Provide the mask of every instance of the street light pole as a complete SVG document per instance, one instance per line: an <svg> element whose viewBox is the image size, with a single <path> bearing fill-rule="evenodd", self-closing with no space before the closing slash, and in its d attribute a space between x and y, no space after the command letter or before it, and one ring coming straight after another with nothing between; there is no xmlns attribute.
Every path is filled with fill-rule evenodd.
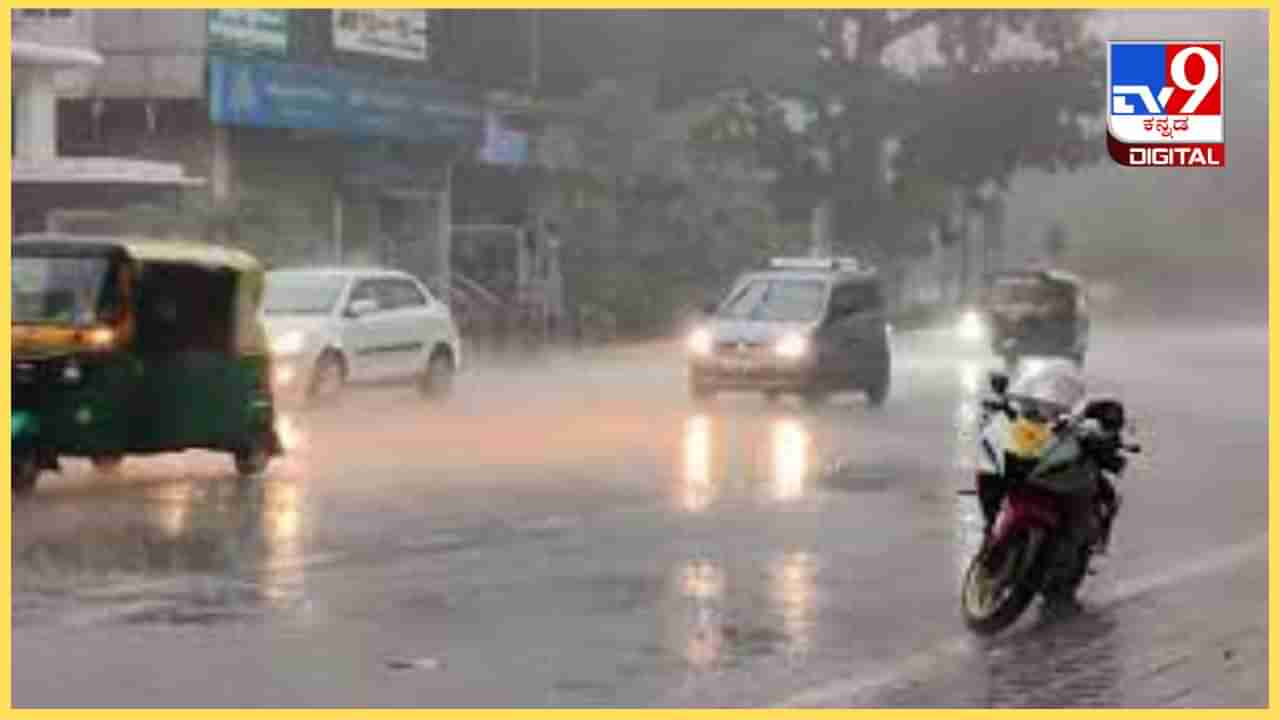
<svg viewBox="0 0 1280 720"><path fill-rule="evenodd" d="M530 10L531 15L530 22L530 54L529 77L529 90L531 96L537 97L540 81L541 31L540 14L539 10Z"/></svg>

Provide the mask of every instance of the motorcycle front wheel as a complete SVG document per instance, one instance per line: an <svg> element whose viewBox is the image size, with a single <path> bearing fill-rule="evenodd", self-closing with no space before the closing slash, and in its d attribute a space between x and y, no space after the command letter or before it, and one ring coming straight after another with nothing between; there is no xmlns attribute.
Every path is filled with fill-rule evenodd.
<svg viewBox="0 0 1280 720"><path fill-rule="evenodd" d="M1036 530L1016 531L975 555L964 575L961 593L961 608L966 626L973 632L983 635L995 634L1013 624L1035 597L1038 589L1034 574L1039 564L1037 559L1043 540L1043 532Z"/></svg>

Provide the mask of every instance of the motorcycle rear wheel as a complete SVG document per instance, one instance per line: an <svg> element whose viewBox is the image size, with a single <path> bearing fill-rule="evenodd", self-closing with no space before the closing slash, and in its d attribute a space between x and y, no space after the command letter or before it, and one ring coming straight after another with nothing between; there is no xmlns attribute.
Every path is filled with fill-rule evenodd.
<svg viewBox="0 0 1280 720"><path fill-rule="evenodd" d="M1042 533L1034 531L1017 531L975 555L965 573L961 591L961 608L966 627L979 635L992 635L1012 625L1031 603L1038 589L1034 576L1043 539Z"/></svg>

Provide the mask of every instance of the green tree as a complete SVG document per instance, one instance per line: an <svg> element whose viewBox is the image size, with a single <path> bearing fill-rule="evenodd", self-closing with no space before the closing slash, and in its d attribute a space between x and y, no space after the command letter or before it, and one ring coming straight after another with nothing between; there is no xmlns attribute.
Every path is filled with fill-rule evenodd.
<svg viewBox="0 0 1280 720"><path fill-rule="evenodd" d="M893 255L908 223L946 212L955 197L969 198L985 187L1003 188L1016 170L1032 166L1052 171L1079 167L1100 159L1101 45L1085 32L1085 12L1043 11L841 11L814 13L813 51L821 58L813 77L766 87L753 84L724 96L721 113L697 131L699 140L715 152L744 153L778 173L773 195L784 212L824 205L831 210L835 248Z"/></svg>

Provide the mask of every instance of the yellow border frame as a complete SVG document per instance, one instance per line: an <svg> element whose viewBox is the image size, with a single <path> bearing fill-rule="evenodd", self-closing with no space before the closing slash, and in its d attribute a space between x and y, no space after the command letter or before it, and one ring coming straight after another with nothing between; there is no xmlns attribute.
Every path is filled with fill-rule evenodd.
<svg viewBox="0 0 1280 720"><path fill-rule="evenodd" d="M222 713L299 717L303 714L350 718L356 715L403 716L423 713L477 718L544 717L613 718L617 720L645 720L693 715L743 718L755 720L784 716L792 718L831 717L831 713L882 714L887 717L930 718L941 716L989 717L992 712L1030 717L1064 717L1079 710L735 710L291 710L120 710L58 711L12 709L11 676L7 671L0 685L0 706L6 714L47 717L71 716L88 712L105 717L130 718L140 715L207 717ZM807 8L871 7L934 8L1126 9L1210 10L1271 9L1273 3L1263 0L1235 1L1226 7L1207 2L1181 2L1142 0L1120 3L1045 0L1035 3L1001 0L936 2L901 0L885 3L817 1L797 4ZM786 2L750 0L731 2L658 2L567 0L549 4L521 3L500 0L461 2L453 1L438 6L448 8L590 8L633 9L690 8L753 9L794 7ZM1277 165L1276 130L1279 113L1274 81L1280 68L1280 53L1269 42L1269 223L1274 228L1277 218L1277 191L1274 178ZM1276 474L1277 431L1270 427L1268 469L1269 598L1275 599L1278 589L1273 537L1278 503L1270 481ZM1269 715L1271 710L1096 710L1090 716L1108 716L1119 713L1149 715L1171 712L1194 713L1213 718L1254 718ZM87 9L105 8L204 9L211 6L165 2L113 2L72 2L67 7ZM1278 336L1268 322L1269 352L1269 417L1275 417L1280 393L1275 383L1280 363L1273 345ZM1274 603L1269 604L1269 689L1275 687L1276 612ZM6 585L2 594L4 616L11 618L11 552L5 552L0 560ZM329 8L338 4L278 0L267 5L274 8ZM0 522L6 537L11 537L11 496L1 492L3 511ZM7 12L0 19L0 43L6 53L10 51L11 19ZM11 157L11 113L2 114L5 157ZM1280 258L1269 234L1268 241L1268 269L1272 277L1280 266ZM2 631L5 667L11 660L11 623L4 622ZM1280 298L1270 278L1268 284L1268 318L1280 308ZM424 7L423 1L383 0L377 7ZM0 69L0 85L12 90L11 62ZM0 263L0 275L7 286L10 282L10 257L8 252ZM1268 14L1269 40L1275 38L1280 22L1273 11ZM263 3L222 1L212 7L261 7ZM12 238L11 212L0 214L4 236ZM0 298L5 327L11 327L10 302ZM7 3L10 8L41 7L38 3L23 0ZM3 332L4 356L10 357L10 331ZM6 160L3 167L6 181L11 180L11 162ZM10 399L10 382L4 382L4 398ZM6 192L3 203L8 211L12 195Z"/></svg>

